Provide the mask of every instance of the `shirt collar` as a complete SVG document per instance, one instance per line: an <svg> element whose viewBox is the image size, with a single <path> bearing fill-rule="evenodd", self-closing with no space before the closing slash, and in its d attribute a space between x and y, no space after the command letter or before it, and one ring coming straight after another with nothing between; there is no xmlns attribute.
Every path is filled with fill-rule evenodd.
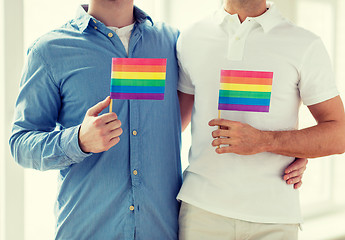
<svg viewBox="0 0 345 240"><path fill-rule="evenodd" d="M98 22L100 22L99 21L87 13L88 9L88 5L86 4L87 5L82 5L79 7L78 8L77 13L75 19L76 24L78 25L80 31L83 32L84 32L89 25L91 21ZM143 23L147 20L149 20L150 21L153 26L154 24L150 16L148 16L145 12L138 8L139 7L134 6L134 17L137 23L139 24Z"/></svg>
<svg viewBox="0 0 345 240"><path fill-rule="evenodd" d="M251 18L247 18L253 20L260 24L264 31L266 33L285 20L285 18L281 15L279 11L273 3L269 2L267 2L267 6L268 10L263 14L257 17ZM232 18L238 22L239 22L239 19L237 14L230 14L224 10L223 6L222 9L218 10L215 14L215 21L220 25L224 23L224 21L228 18Z"/></svg>
<svg viewBox="0 0 345 240"><path fill-rule="evenodd" d="M275 5L274 3L268 2L267 5L268 10L263 14L260 16L253 18L251 18L257 22L257 23L261 25L265 33L269 32L272 29L283 22L286 21L284 17L281 14Z"/></svg>

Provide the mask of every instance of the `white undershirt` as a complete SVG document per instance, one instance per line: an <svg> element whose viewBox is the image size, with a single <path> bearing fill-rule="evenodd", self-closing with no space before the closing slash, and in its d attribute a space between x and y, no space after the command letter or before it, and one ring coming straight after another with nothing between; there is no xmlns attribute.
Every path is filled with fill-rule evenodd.
<svg viewBox="0 0 345 240"><path fill-rule="evenodd" d="M133 30L134 24L134 23L132 24L121 28L106 26L110 29L116 33L120 39L126 51L127 55L128 55L129 42L132 30Z"/></svg>

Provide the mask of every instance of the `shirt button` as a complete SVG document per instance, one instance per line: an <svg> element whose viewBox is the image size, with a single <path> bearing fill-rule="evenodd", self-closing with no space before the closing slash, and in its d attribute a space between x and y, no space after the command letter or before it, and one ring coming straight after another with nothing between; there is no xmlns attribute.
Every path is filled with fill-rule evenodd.
<svg viewBox="0 0 345 240"><path fill-rule="evenodd" d="M94 29L97 30L98 29L95 25Z"/></svg>
<svg viewBox="0 0 345 240"><path fill-rule="evenodd" d="M135 176L139 173L138 172L137 170L134 170L133 173Z"/></svg>
<svg viewBox="0 0 345 240"><path fill-rule="evenodd" d="M135 130L131 133L135 136L137 136L138 132Z"/></svg>
<svg viewBox="0 0 345 240"><path fill-rule="evenodd" d="M240 37L239 38L238 36L234 38L238 41L240 40Z"/></svg>
<svg viewBox="0 0 345 240"><path fill-rule="evenodd" d="M113 33L108 33L108 37L111 38L113 37Z"/></svg>
<svg viewBox="0 0 345 240"><path fill-rule="evenodd" d="M134 211L135 207L134 209L134 206L131 206L129 207L130 211Z"/></svg>

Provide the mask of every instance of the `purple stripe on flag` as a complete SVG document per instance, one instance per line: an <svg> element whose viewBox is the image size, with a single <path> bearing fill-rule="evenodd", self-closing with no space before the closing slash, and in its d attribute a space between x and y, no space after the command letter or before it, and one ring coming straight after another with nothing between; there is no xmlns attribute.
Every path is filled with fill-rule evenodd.
<svg viewBox="0 0 345 240"><path fill-rule="evenodd" d="M163 94L147 93L117 93L111 92L110 95L111 99L125 99L146 100L164 100L164 92Z"/></svg>
<svg viewBox="0 0 345 240"><path fill-rule="evenodd" d="M269 112L269 106L265 106L249 105L230 104L219 104L218 109L221 110L240 111L257 112Z"/></svg>

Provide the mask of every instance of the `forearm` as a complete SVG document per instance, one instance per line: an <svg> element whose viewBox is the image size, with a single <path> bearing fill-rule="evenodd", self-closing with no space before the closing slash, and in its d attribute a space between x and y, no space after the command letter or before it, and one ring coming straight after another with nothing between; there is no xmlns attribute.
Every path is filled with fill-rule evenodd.
<svg viewBox="0 0 345 240"><path fill-rule="evenodd" d="M187 127L191 120L192 111L194 103L194 95L187 94L179 91L178 92L179 101L180 105L181 121L181 125L182 131L184 131L186 127Z"/></svg>
<svg viewBox="0 0 345 240"><path fill-rule="evenodd" d="M338 121L330 121L328 122L324 122L312 127L300 130L291 131L263 132L264 144L264 151L293 157L306 158L313 158L336 154L342 154L345 150L345 138L343 133L345 132L345 123Z"/></svg>
<svg viewBox="0 0 345 240"><path fill-rule="evenodd" d="M73 164L83 161L88 155L81 151L78 144L78 134L79 126L59 131L44 132L21 130L13 134L10 139L10 145L12 153L16 162L26 168L31 168L43 171L47 170L56 169L58 170L63 169Z"/></svg>

